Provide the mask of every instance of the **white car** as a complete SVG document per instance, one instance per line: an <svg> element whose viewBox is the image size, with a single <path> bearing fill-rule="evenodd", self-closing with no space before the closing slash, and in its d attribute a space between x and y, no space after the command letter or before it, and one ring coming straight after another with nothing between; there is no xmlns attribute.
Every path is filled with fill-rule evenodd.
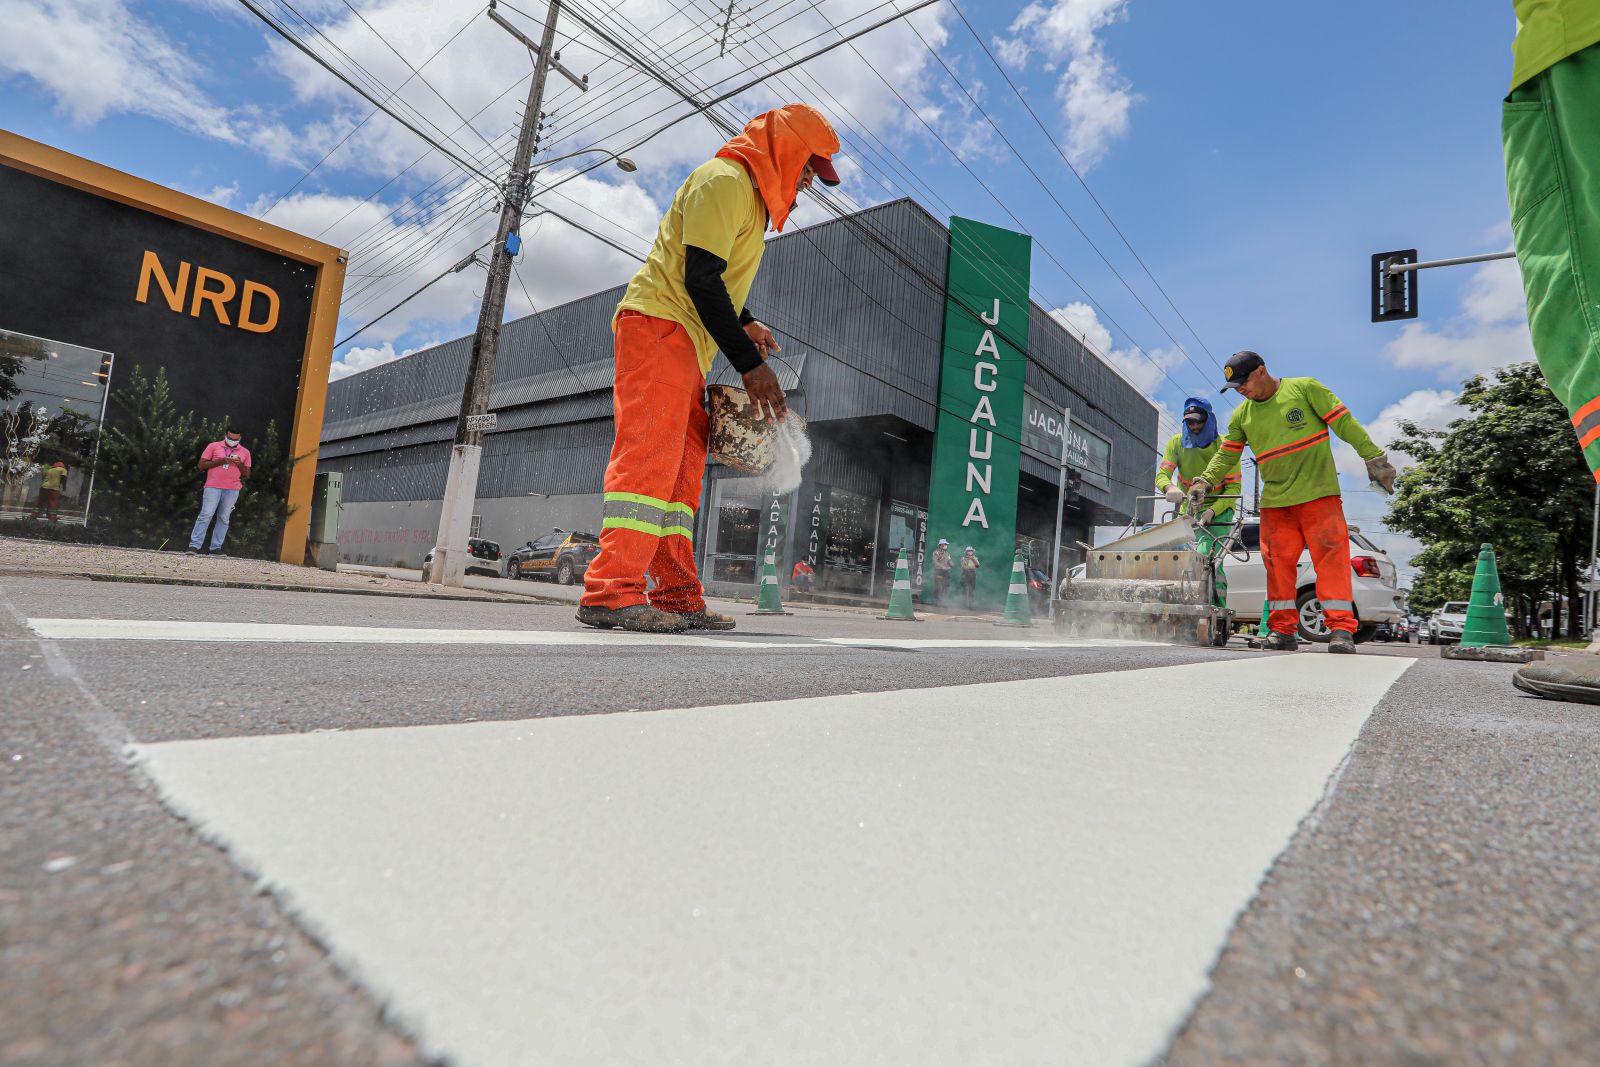
<svg viewBox="0 0 1600 1067"><path fill-rule="evenodd" d="M1380 623L1395 623L1405 616L1404 597L1398 592L1397 569L1388 556L1355 528L1349 531L1353 600L1358 621L1357 642L1369 639ZM1237 623L1255 623L1259 618L1266 599L1266 572L1260 554L1260 520L1247 516L1240 528L1240 546L1224 558L1224 572L1228 585L1228 607L1235 612ZM1316 577L1309 550L1301 554L1296 579L1296 594L1300 635L1307 640L1325 642L1330 636L1315 589Z"/></svg>
<svg viewBox="0 0 1600 1067"><path fill-rule="evenodd" d="M1432 644L1460 643L1469 606L1467 602L1446 602L1429 617L1426 636L1427 643Z"/></svg>

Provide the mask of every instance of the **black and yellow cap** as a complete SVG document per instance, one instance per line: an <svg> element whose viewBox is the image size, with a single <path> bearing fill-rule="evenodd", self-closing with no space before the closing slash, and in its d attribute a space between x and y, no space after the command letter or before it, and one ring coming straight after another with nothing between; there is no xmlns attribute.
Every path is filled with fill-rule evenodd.
<svg viewBox="0 0 1600 1067"><path fill-rule="evenodd" d="M1229 357L1222 369L1226 383L1219 391L1236 390L1257 369L1265 365L1263 359L1258 353L1247 350L1241 350Z"/></svg>

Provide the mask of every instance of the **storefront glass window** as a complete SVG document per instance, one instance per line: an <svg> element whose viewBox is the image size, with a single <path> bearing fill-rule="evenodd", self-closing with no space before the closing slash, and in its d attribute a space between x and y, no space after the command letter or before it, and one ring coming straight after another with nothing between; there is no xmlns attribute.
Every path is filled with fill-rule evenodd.
<svg viewBox="0 0 1600 1067"><path fill-rule="evenodd" d="M713 506L707 527L707 542L705 550L705 578L710 581L754 585L758 572L758 549L762 520L762 484L757 478L721 478L714 484Z"/></svg>
<svg viewBox="0 0 1600 1067"><path fill-rule="evenodd" d="M0 519L36 518L41 521L86 523L112 365L112 354L0 329Z"/></svg>
<svg viewBox="0 0 1600 1067"><path fill-rule="evenodd" d="M871 596L874 587L873 570L877 560L876 534L878 522L879 501L866 496L834 488L827 492L827 519L824 557L818 569L818 586L821 590Z"/></svg>

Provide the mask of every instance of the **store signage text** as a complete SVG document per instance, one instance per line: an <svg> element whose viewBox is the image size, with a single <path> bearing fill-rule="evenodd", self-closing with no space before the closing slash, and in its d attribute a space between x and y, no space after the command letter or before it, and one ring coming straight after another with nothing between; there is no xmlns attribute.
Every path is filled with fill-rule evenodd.
<svg viewBox="0 0 1600 1067"><path fill-rule="evenodd" d="M1013 552L1017 518L1028 330L1031 241L1026 235L955 217L951 220L937 418L929 492L927 535L972 545L982 564L978 577L978 601L990 607L1003 601L1010 576L1007 561Z"/></svg>
<svg viewBox="0 0 1600 1067"><path fill-rule="evenodd" d="M180 260L172 276L168 274L156 252L145 249L139 272L136 294L136 302L148 304L152 279L171 311L199 318L203 304L208 307L219 323L255 333L269 333L276 329L279 317L280 301L277 292L266 285L247 279L241 284L224 272ZM231 319L228 305L238 297L238 305ZM192 297L190 293L191 275L193 283Z"/></svg>
<svg viewBox="0 0 1600 1067"><path fill-rule="evenodd" d="M1108 490L1111 465L1111 441L1073 419L1070 425L1066 455L1066 466L1083 474L1085 481ZM1022 430L1022 446L1055 466L1062 461L1062 446L1063 412L1058 408L1049 407L1032 393L1025 395L1026 412Z"/></svg>

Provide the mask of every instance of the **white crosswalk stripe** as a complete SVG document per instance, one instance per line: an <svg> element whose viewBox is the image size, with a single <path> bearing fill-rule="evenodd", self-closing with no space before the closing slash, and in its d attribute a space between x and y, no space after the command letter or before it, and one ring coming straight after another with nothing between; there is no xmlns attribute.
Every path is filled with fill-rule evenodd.
<svg viewBox="0 0 1600 1067"><path fill-rule="evenodd" d="M906 650L963 649L1101 648L1145 645L1150 643L1112 640L1058 640L1043 628L1036 640L886 639L804 637L755 639L732 635L714 637L577 629L561 631L493 629L469 629L125 619L37 618L29 620L29 627L42 638L57 640L123 640L201 642L334 643L553 646L676 646L712 650L804 649L825 646L901 648Z"/></svg>
<svg viewBox="0 0 1600 1067"><path fill-rule="evenodd" d="M1116 673L644 713L170 742L135 749L167 801L265 881L421 1042L425 1051L464 1065L647 1063L819 1064L1142 1063L1159 1054L1198 996L1234 919L1322 791L1372 709L1411 660L1308 656L1227 660ZM1190 699L1224 691L1238 700Z"/></svg>

